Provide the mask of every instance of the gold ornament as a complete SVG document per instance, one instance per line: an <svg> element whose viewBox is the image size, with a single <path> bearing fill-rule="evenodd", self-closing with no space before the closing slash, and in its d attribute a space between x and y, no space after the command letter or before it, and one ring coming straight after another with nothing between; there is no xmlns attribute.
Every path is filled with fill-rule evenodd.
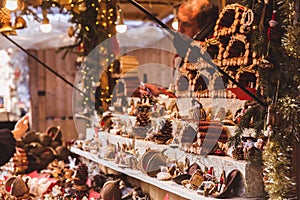
<svg viewBox="0 0 300 200"><path fill-rule="evenodd" d="M16 33L14 29L11 25L10 18L10 12L7 8L3 7L4 8L0 8L0 32L8 35L16 35Z"/></svg>
<svg viewBox="0 0 300 200"><path fill-rule="evenodd" d="M286 33L284 38L283 39L283 45L289 55L295 58L300 58L300 39L299 34L300 36L300 30L299 26L293 26L289 27Z"/></svg>
<svg viewBox="0 0 300 200"><path fill-rule="evenodd" d="M69 37L73 37L75 33L74 27L72 26L69 27L67 32Z"/></svg>
<svg viewBox="0 0 300 200"><path fill-rule="evenodd" d="M15 26L13 26L17 29L22 29L27 27L26 21L25 21L23 17L19 16L17 18L16 16L15 22Z"/></svg>

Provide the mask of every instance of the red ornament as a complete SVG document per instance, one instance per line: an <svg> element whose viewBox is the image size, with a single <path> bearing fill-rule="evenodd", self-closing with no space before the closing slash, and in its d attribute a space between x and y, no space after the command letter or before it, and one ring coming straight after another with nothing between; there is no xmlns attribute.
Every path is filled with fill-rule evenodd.
<svg viewBox="0 0 300 200"><path fill-rule="evenodd" d="M82 41L79 46L77 48L78 52L82 52L81 53L85 52L85 45Z"/></svg>
<svg viewBox="0 0 300 200"><path fill-rule="evenodd" d="M276 20L276 16L277 10L273 10L272 17L270 21L269 22L269 27L267 31L267 33L268 41L278 39L278 34L276 26L278 25L278 22Z"/></svg>

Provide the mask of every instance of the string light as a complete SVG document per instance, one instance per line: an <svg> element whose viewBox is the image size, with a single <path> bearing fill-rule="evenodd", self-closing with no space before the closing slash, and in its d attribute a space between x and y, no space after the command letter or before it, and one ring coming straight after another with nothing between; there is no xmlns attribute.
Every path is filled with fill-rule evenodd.
<svg viewBox="0 0 300 200"><path fill-rule="evenodd" d="M127 26L128 25L124 24L123 13L120 7L119 6L118 4L117 9L117 20L116 31L119 33L125 33L127 30Z"/></svg>
<svg viewBox="0 0 300 200"><path fill-rule="evenodd" d="M43 20L41 24L40 25L40 30L44 33L49 33L52 29L52 25L50 23L48 18L47 17L47 11L46 9L42 9Z"/></svg>
<svg viewBox="0 0 300 200"><path fill-rule="evenodd" d="M44 33L48 33L52 30L52 26L49 22L49 19L48 18L44 18L42 22L42 24L40 24L40 30Z"/></svg>
<svg viewBox="0 0 300 200"><path fill-rule="evenodd" d="M95 34L100 34L105 32L108 33L104 36L111 38L113 34L110 31L117 25L119 26L115 29L119 32L124 32L128 29L124 22L121 8L116 11L116 7L106 6L109 5L114 5L111 0L104 1L100 0L90 0L92 1L80 0L75 1L69 0L36 0L34 7L42 7L42 12L43 16L42 21L39 28L42 32L47 33L51 32L52 26L48 17L47 16L47 10L57 6L61 8L64 12L70 12L71 18L81 17L84 19L79 21L81 22L76 24L77 31L75 35L76 37L80 37L83 35L89 35L89 31L90 33L94 24L100 31L96 30ZM97 82L93 82L96 77L91 76L93 72L92 68L88 67L81 69L83 83L81 87L83 91L93 94L97 93L95 89L93 84L96 83L95 87L100 87L100 80L97 80ZM32 1L16 0L7 0L5 5L11 12L21 7L20 2L24 3L25 10L27 7L27 3ZM111 54L110 50L105 47L101 47L99 52L105 56L103 60L101 59L102 66L107 66L108 62L111 63L112 58L114 58L114 54ZM110 93L111 87L102 84L100 89L104 92L101 92L102 97L101 100L103 103L111 101L112 97ZM89 52L89 47L93 45L88 45L88 40L84 40L83 44L85 48L79 53L85 53ZM86 19L89 13L93 12L96 11L97 15L96 19ZM90 104L93 98L83 98L81 102L85 105ZM108 70L113 73L113 63ZM115 16L115 13L120 16ZM90 12L83 12L85 11L92 11ZM45 4L42 5L43 1ZM82 63L84 61L79 61Z"/></svg>
<svg viewBox="0 0 300 200"><path fill-rule="evenodd" d="M179 23L177 18L174 18L174 19L172 23L172 28L177 31L179 27Z"/></svg>
<svg viewBox="0 0 300 200"><path fill-rule="evenodd" d="M173 8L173 14L174 18L172 24L172 28L177 31L179 27L179 22L177 16L177 12L176 8Z"/></svg>
<svg viewBox="0 0 300 200"><path fill-rule="evenodd" d="M18 7L18 1L16 0L6 0L6 2L5 6L8 10L13 11L17 9Z"/></svg>

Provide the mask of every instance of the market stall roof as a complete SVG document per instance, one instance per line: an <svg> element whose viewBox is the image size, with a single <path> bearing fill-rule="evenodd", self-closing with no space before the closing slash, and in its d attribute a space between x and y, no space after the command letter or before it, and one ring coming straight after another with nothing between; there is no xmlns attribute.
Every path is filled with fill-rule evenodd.
<svg viewBox="0 0 300 200"><path fill-rule="evenodd" d="M49 33L44 33L39 30L40 23L35 20L29 16L25 17L26 22L27 24L27 28L16 30L17 35L10 35L9 37L25 49L40 49L55 48L63 46L67 46L75 43L73 38L68 37L67 32L68 27L71 25L69 21L68 23L69 17L66 15L55 14L57 15L48 15L49 20L51 21L52 27L52 31ZM0 35L0 49L15 48L15 45L13 44L4 37Z"/></svg>
<svg viewBox="0 0 300 200"><path fill-rule="evenodd" d="M51 33L42 33L39 29L39 22L35 21L32 17L28 16L24 17L27 23L27 28L18 30L16 36L9 36L16 42L26 49L37 49L56 48L70 45L74 44L74 39L67 36L68 27L72 25L69 21L70 17L69 15L64 15L54 11L53 14L48 14L48 17L53 27ZM161 20L167 24L171 22L173 18L173 8L181 2L177 0L138 0L137 2L146 8L151 13L156 17ZM144 27L152 27L157 25L153 22L143 13L138 9L126 0L119 0L120 7L123 11L124 18L125 22L129 29ZM0 36L0 49L14 48L15 46L5 38ZM11 21L14 21L14 16L12 16ZM139 32L131 32L138 34L139 36Z"/></svg>

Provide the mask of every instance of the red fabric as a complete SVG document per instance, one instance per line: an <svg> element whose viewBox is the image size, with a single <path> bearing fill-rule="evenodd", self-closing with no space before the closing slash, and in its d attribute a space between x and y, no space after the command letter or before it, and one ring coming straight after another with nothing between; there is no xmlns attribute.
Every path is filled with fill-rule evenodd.
<svg viewBox="0 0 300 200"><path fill-rule="evenodd" d="M89 178L88 178L86 183L90 188L92 184L92 182L90 178Z"/></svg>
<svg viewBox="0 0 300 200"><path fill-rule="evenodd" d="M236 95L239 100L252 100L252 97L251 97L242 90L243 89L237 88L227 88L227 90L229 90ZM246 87L246 89L255 95L256 95L256 89L254 88Z"/></svg>
<svg viewBox="0 0 300 200"><path fill-rule="evenodd" d="M170 97L171 98L176 98L175 94L172 93L168 91L163 88L159 88L159 89L161 93L166 95Z"/></svg>
<svg viewBox="0 0 300 200"><path fill-rule="evenodd" d="M169 194L167 193L164 198L163 200L169 200Z"/></svg>
<svg viewBox="0 0 300 200"><path fill-rule="evenodd" d="M97 198L96 199L100 198L100 193L96 192L92 190L90 190L89 195L89 199L93 198Z"/></svg>
<svg viewBox="0 0 300 200"><path fill-rule="evenodd" d="M38 178L39 176L39 174L36 170L28 174L27 175L32 178Z"/></svg>

